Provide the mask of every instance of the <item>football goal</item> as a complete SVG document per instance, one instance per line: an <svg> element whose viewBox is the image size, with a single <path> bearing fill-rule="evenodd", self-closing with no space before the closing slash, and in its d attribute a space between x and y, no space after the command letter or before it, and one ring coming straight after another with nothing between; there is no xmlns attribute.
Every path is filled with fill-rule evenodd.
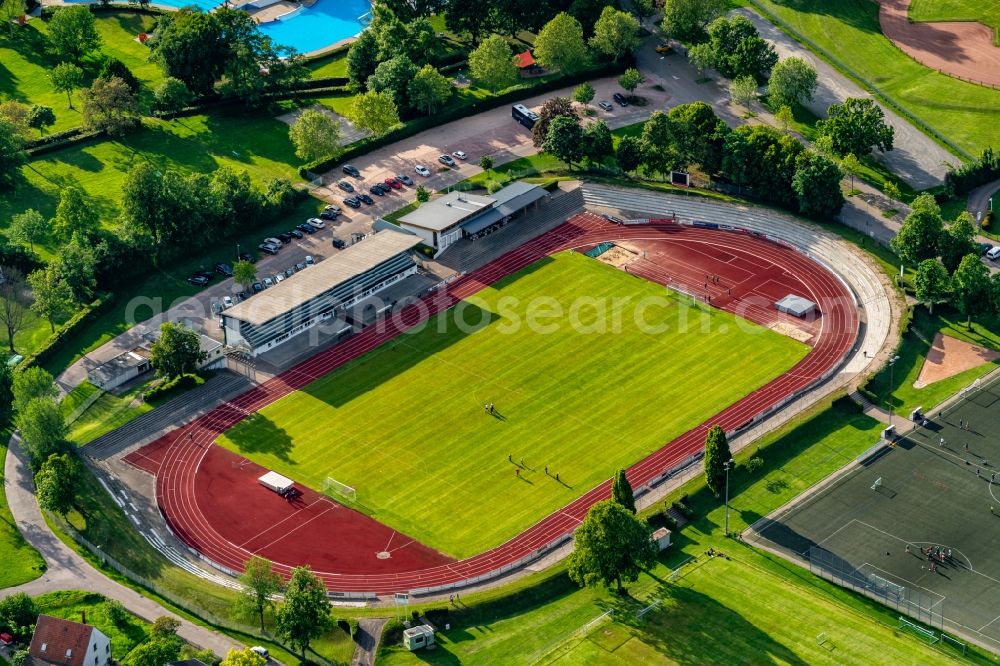
<svg viewBox="0 0 1000 666"><path fill-rule="evenodd" d="M357 498L356 493L356 489L338 481L331 477L326 477L323 486L324 493L352 502L356 502Z"/></svg>

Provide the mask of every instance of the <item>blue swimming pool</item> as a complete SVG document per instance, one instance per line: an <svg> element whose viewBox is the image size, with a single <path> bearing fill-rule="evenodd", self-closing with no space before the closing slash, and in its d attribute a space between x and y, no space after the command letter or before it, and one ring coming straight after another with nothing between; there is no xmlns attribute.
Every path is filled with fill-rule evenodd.
<svg viewBox="0 0 1000 666"><path fill-rule="evenodd" d="M321 49L358 34L364 29L371 8L369 0L318 0L310 7L303 7L279 20L260 25L260 30L277 44L294 48L300 53L307 53Z"/></svg>

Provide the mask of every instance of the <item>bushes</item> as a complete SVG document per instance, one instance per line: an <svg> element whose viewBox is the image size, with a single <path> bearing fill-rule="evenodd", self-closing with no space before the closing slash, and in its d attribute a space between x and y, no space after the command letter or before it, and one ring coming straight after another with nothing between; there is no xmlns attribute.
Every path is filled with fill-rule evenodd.
<svg viewBox="0 0 1000 666"><path fill-rule="evenodd" d="M162 401L205 382L199 375L191 373L186 373L159 384L150 389L143 394L144 401L149 402L157 400Z"/></svg>
<svg viewBox="0 0 1000 666"><path fill-rule="evenodd" d="M113 294L104 294L88 305L84 306L66 322L59 326L53 334L44 342L38 350L24 359L21 364L22 369L37 365L44 365L57 353L61 351L66 342L67 338L71 337L77 330L83 328L105 311L114 302Z"/></svg>
<svg viewBox="0 0 1000 666"><path fill-rule="evenodd" d="M995 153L992 148L988 146L978 158L962 165L955 169L950 169L946 175L945 180L946 189L953 196L966 194L977 187L994 180L1000 178L1000 154Z"/></svg>

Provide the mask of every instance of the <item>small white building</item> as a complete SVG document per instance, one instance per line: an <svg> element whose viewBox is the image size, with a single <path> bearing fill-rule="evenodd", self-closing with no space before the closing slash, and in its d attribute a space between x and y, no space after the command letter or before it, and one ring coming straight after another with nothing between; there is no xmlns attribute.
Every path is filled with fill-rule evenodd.
<svg viewBox="0 0 1000 666"><path fill-rule="evenodd" d="M664 527L661 527L653 532L652 538L657 544L660 551L667 549L671 544L671 531Z"/></svg>
<svg viewBox="0 0 1000 666"><path fill-rule="evenodd" d="M429 646L434 645L435 641L434 630L430 625L420 625L404 630L404 635L403 642L407 650L412 651Z"/></svg>
<svg viewBox="0 0 1000 666"><path fill-rule="evenodd" d="M31 663L37 665L72 666L110 666L113 662L109 638L96 628L89 625L44 615L39 615L28 651Z"/></svg>
<svg viewBox="0 0 1000 666"><path fill-rule="evenodd" d="M87 368L88 381L104 391L110 391L143 374L152 370L150 359L150 346L159 339L160 331L156 330L143 336L141 343L132 349L122 353L108 361ZM224 344L204 334L199 334L200 348L205 357L198 370L214 369L224 364Z"/></svg>

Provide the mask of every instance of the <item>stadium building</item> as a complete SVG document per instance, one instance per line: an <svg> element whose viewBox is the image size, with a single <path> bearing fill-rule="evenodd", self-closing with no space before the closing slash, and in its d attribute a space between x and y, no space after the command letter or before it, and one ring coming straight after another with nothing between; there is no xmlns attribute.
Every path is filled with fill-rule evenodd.
<svg viewBox="0 0 1000 666"><path fill-rule="evenodd" d="M253 356L272 349L321 322L329 321L339 316L346 317L348 308L416 272L417 267L409 251L421 241L417 236L390 231L380 231L352 245L330 258L301 271L272 287L241 302L222 313L226 346L247 350Z"/></svg>
<svg viewBox="0 0 1000 666"><path fill-rule="evenodd" d="M479 195L462 192L450 192L439 198L423 204L416 210L399 219L399 227L418 235L426 244L435 248L438 255L461 238L467 237L476 238L504 225L528 207L536 204L547 196L547 192L538 186L521 182L515 182L490 195Z"/></svg>

